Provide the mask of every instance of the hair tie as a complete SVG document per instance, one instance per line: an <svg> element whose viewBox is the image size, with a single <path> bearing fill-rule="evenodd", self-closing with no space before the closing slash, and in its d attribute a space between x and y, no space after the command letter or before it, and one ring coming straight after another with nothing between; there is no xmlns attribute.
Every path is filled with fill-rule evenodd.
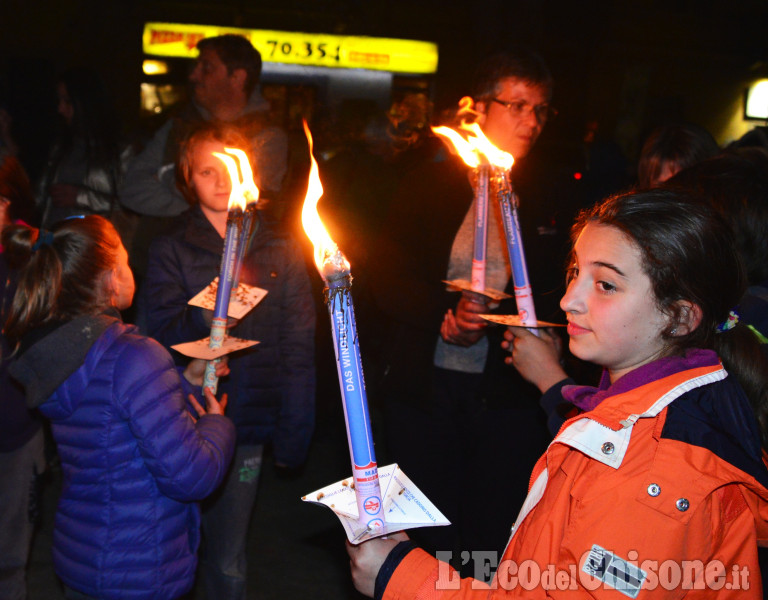
<svg viewBox="0 0 768 600"><path fill-rule="evenodd" d="M717 332L723 332L734 328L739 321L739 315L735 310L731 310L726 320L722 323L717 325L716 328Z"/></svg>
<svg viewBox="0 0 768 600"><path fill-rule="evenodd" d="M36 241L32 247L32 251L33 253L40 249L42 246L47 245L49 246L53 244L54 238L54 234L50 231L40 230Z"/></svg>
<svg viewBox="0 0 768 600"><path fill-rule="evenodd" d="M761 344L768 344L768 338L767 338L756 328L753 325L749 324L747 326L753 333Z"/></svg>

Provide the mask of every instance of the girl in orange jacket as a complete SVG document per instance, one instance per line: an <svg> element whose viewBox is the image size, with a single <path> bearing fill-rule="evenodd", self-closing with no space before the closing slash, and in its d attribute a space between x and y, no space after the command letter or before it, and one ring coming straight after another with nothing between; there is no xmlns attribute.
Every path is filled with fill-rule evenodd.
<svg viewBox="0 0 768 600"><path fill-rule="evenodd" d="M567 291L560 304L567 316L571 350L575 356L605 367L599 387L565 386L563 396L583 411L566 422L534 470L526 499L491 584L460 578L454 570L412 545L404 533L348 547L355 586L366 595L384 599L417 598L658 598L763 597L756 551L759 541L768 541L768 471L762 459L768 436L768 367L755 335L739 321L737 304L745 289L744 274L727 225L711 208L676 191L655 190L612 197L580 215L573 229L574 242Z"/></svg>

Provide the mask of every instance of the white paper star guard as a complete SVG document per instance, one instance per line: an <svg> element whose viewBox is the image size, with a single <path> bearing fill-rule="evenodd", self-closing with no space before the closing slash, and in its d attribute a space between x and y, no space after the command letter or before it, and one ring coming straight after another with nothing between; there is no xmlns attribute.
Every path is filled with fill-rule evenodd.
<svg viewBox="0 0 768 600"><path fill-rule="evenodd" d="M449 291L466 291L475 293L486 297L496 302L513 297L504 292L493 288L486 288L482 291L476 291L472 289L471 281L463 279L456 279L454 280L443 280L448 286Z"/></svg>
<svg viewBox="0 0 768 600"><path fill-rule="evenodd" d="M230 297L230 303L228 307L228 316L240 320L267 295L268 291L258 287L249 285L241 282L233 292ZM188 304L214 311L215 307L215 301L218 285L218 276L209 285L189 300Z"/></svg>
<svg viewBox="0 0 768 600"><path fill-rule="evenodd" d="M566 327L566 325L537 320L535 324L531 324L523 325L521 315L480 314L479 316L487 321L502 325L516 327L523 327L531 329L555 327Z"/></svg>
<svg viewBox="0 0 768 600"><path fill-rule="evenodd" d="M231 337L226 337L220 347L210 348L210 336L203 339L190 342L182 343L171 346L174 350L188 357L206 360L214 360L220 357L255 345L259 343L258 341L247 340Z"/></svg>
<svg viewBox="0 0 768 600"><path fill-rule="evenodd" d="M355 544L390 533L417 527L451 525L448 520L399 468L396 463L386 466L380 467L378 471L384 506L385 528L372 530L358 520L358 511L355 492L351 485L353 478L348 478L315 491L303 497L301 500L327 506L334 512L341 522L351 543Z"/></svg>

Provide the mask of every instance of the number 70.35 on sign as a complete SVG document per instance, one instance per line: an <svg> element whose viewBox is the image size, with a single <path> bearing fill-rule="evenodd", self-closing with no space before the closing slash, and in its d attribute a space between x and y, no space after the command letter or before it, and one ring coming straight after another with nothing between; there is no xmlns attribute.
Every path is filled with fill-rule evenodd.
<svg viewBox="0 0 768 600"><path fill-rule="evenodd" d="M252 31L249 37L252 43L260 52L264 61L336 68L357 68L409 73L434 73L437 68L437 47L435 43L412 40L350 36L319 35L287 32L261 31Z"/></svg>

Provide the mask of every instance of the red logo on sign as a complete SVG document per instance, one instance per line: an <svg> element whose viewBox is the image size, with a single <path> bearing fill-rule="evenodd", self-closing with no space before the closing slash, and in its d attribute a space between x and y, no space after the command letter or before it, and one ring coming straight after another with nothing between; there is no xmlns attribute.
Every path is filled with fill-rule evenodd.
<svg viewBox="0 0 768 600"><path fill-rule="evenodd" d="M379 504L378 500L374 499L368 499L364 504L365 511L371 514L375 514L379 509Z"/></svg>

